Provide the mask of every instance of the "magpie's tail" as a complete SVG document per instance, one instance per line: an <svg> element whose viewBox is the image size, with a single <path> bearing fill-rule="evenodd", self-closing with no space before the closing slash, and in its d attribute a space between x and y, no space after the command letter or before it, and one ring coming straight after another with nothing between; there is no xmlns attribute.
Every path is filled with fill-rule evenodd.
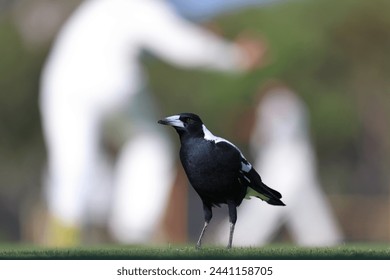
<svg viewBox="0 0 390 280"><path fill-rule="evenodd" d="M250 180L250 185L248 189L246 197L253 196L257 197L265 201L269 204L279 206L285 206L285 204L281 201L282 195L277 191L269 187L263 183L259 174L253 168L246 174Z"/></svg>
<svg viewBox="0 0 390 280"><path fill-rule="evenodd" d="M285 205L281 200L282 197L280 193L274 190L267 186L268 185L263 184L263 188L266 189L267 189L268 192L272 194L273 195L268 196L266 195L268 198L268 200L266 200L267 203L272 205L281 206L285 206ZM278 195L275 195L276 194Z"/></svg>

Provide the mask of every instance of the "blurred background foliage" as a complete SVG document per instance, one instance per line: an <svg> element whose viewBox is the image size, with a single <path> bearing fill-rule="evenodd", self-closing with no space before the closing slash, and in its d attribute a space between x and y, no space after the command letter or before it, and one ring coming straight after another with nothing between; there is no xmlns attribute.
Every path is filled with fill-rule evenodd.
<svg viewBox="0 0 390 280"><path fill-rule="evenodd" d="M215 26L223 36L234 40L243 29L249 34L264 37L269 47L266 66L248 74L230 75L207 71L178 69L159 60L150 55L144 57L145 67L149 77L152 91L157 96L163 115L187 111L197 112L207 121L208 127L218 135L229 138L245 150L248 143L248 118L260 91L270 80L282 81L302 96L308 106L311 117L311 132L318 157L319 173L325 192L330 195L337 214L342 215L360 208L362 212L367 212L365 208L380 204L378 221L387 221L387 230L373 235L369 230L360 229L361 234L352 234L353 229L340 218L342 226L350 240L369 241L390 241L389 185L390 141L389 123L390 117L390 0L296 0L291 0L275 5L248 9L218 17L211 22L202 24ZM45 162L45 150L42 138L38 105L40 71L56 30L79 1L8 1L0 0L0 11L0 241L20 240L23 229L23 214L41 195L42 178ZM348 197L358 197L350 208ZM358 200L364 197L372 200Z"/></svg>

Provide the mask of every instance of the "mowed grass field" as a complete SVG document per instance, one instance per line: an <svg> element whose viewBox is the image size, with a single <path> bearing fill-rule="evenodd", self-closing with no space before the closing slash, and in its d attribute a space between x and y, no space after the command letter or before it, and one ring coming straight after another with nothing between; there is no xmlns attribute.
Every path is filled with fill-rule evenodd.
<svg viewBox="0 0 390 280"><path fill-rule="evenodd" d="M390 259L390 244L348 244L335 247L317 248L306 248L289 245L271 245L259 248L233 248L229 250L222 247L210 247L206 246L199 250L195 249L192 245L179 246L175 245L159 246L103 246L68 248L53 248L39 247L24 245L6 245L0 246L0 259L107 259L212 259L307 259Z"/></svg>

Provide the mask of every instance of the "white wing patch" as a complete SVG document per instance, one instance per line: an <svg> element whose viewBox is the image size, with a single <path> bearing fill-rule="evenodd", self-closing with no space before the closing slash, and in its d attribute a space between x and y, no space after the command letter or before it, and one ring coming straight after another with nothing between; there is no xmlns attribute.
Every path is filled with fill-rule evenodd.
<svg viewBox="0 0 390 280"><path fill-rule="evenodd" d="M243 157L242 153L241 155L243 159L241 162L241 170L247 173L252 169L252 165L244 158L246 157Z"/></svg>

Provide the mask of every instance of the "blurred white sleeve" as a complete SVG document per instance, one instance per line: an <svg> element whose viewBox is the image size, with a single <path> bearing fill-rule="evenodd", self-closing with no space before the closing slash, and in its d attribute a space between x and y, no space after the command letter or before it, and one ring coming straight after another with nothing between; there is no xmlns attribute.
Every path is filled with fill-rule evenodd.
<svg viewBox="0 0 390 280"><path fill-rule="evenodd" d="M148 10L147 17L144 13L144 29L141 35L144 47L171 63L175 64L182 67L201 67L227 71L238 71L243 70L242 61L245 59L242 51L235 43L229 43L209 32L179 17L162 1L151 1L150 6Z"/></svg>

